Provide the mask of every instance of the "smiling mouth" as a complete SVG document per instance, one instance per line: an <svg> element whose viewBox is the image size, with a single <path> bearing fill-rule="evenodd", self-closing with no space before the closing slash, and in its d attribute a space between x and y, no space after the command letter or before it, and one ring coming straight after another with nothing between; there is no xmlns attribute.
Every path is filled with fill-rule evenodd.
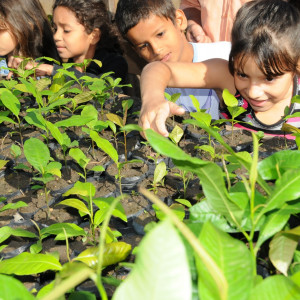
<svg viewBox="0 0 300 300"><path fill-rule="evenodd" d="M171 55L171 53L169 53L166 55L161 59L160 60L160 61L165 62L169 60Z"/></svg>
<svg viewBox="0 0 300 300"><path fill-rule="evenodd" d="M258 107L260 107L264 106L264 104L268 101L266 100L257 100L250 99L248 100L250 104L251 102L251 105Z"/></svg>

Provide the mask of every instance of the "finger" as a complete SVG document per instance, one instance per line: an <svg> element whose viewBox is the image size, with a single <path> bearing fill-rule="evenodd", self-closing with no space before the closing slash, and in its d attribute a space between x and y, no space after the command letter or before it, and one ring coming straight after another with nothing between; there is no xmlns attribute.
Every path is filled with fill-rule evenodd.
<svg viewBox="0 0 300 300"><path fill-rule="evenodd" d="M6 79L11 79L13 75L13 72L10 71L6 77Z"/></svg>
<svg viewBox="0 0 300 300"><path fill-rule="evenodd" d="M184 112L186 112L184 108L179 106L175 103L170 103L170 116L173 115L182 115L186 113Z"/></svg>
<svg viewBox="0 0 300 300"><path fill-rule="evenodd" d="M169 135L169 133L166 127L165 123L168 116L168 114L164 113L158 113L154 125L153 123L154 130L160 134L165 137L168 137Z"/></svg>

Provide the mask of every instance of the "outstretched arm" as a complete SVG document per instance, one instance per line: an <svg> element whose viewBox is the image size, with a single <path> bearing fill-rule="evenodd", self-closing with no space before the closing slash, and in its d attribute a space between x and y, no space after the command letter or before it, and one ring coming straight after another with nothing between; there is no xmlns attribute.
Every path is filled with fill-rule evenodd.
<svg viewBox="0 0 300 300"><path fill-rule="evenodd" d="M154 62L149 64L143 69L140 82L141 86L142 106L140 115L139 124L144 130L150 128L165 136L169 136L165 124L167 117L174 115L180 115L184 113L184 109L175 104L168 101L164 98L164 92L167 87L192 88L207 88L222 89L227 88L230 92L235 93L233 78L228 71L228 61L220 59L214 59L199 63L172 63Z"/></svg>

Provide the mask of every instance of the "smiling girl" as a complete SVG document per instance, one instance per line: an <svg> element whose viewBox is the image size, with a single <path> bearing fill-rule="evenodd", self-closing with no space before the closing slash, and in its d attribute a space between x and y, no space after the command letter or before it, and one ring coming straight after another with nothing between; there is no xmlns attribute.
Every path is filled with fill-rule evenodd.
<svg viewBox="0 0 300 300"><path fill-rule="evenodd" d="M244 127L253 130L261 130L269 134L281 135L285 133L280 130L284 122L283 118L287 109L289 114L300 111L300 104L291 102L291 98L299 94L300 33L300 13L290 3L280 0L249 1L238 11L232 32L232 47L229 60L229 68L226 61L218 59L211 60L201 63L168 63L156 62L146 66L141 77L142 108L139 122L143 129L152 128L163 135L168 136L165 124L166 118L172 114L182 114L184 110L175 104L166 101L163 96L163 92L166 86L179 87L193 87L223 89L227 88L239 101L239 105L244 107L246 111L236 119L248 123L242 123ZM287 121L294 126L300 128L300 118L294 118ZM224 116L230 118L229 112L225 111Z"/></svg>

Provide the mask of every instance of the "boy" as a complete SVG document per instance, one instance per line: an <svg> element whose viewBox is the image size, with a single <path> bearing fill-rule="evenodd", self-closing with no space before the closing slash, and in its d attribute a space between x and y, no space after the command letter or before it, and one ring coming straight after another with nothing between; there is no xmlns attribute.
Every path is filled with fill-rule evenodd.
<svg viewBox="0 0 300 300"><path fill-rule="evenodd" d="M189 43L185 36L185 32L187 25L187 20L182 10L175 8L171 0L119 0L117 7L115 18L116 23L121 34L141 57L148 62L158 61L179 62L198 62L213 58L222 58L228 60L231 44L230 42L207 43ZM181 95L175 104L168 102L171 112L177 114L182 114L186 111L196 111L196 110L189 95L194 95L200 103L200 107L210 113L213 119L219 119L219 100L217 95L214 90L208 89L197 89L167 88L166 93L171 94L180 93Z"/></svg>

